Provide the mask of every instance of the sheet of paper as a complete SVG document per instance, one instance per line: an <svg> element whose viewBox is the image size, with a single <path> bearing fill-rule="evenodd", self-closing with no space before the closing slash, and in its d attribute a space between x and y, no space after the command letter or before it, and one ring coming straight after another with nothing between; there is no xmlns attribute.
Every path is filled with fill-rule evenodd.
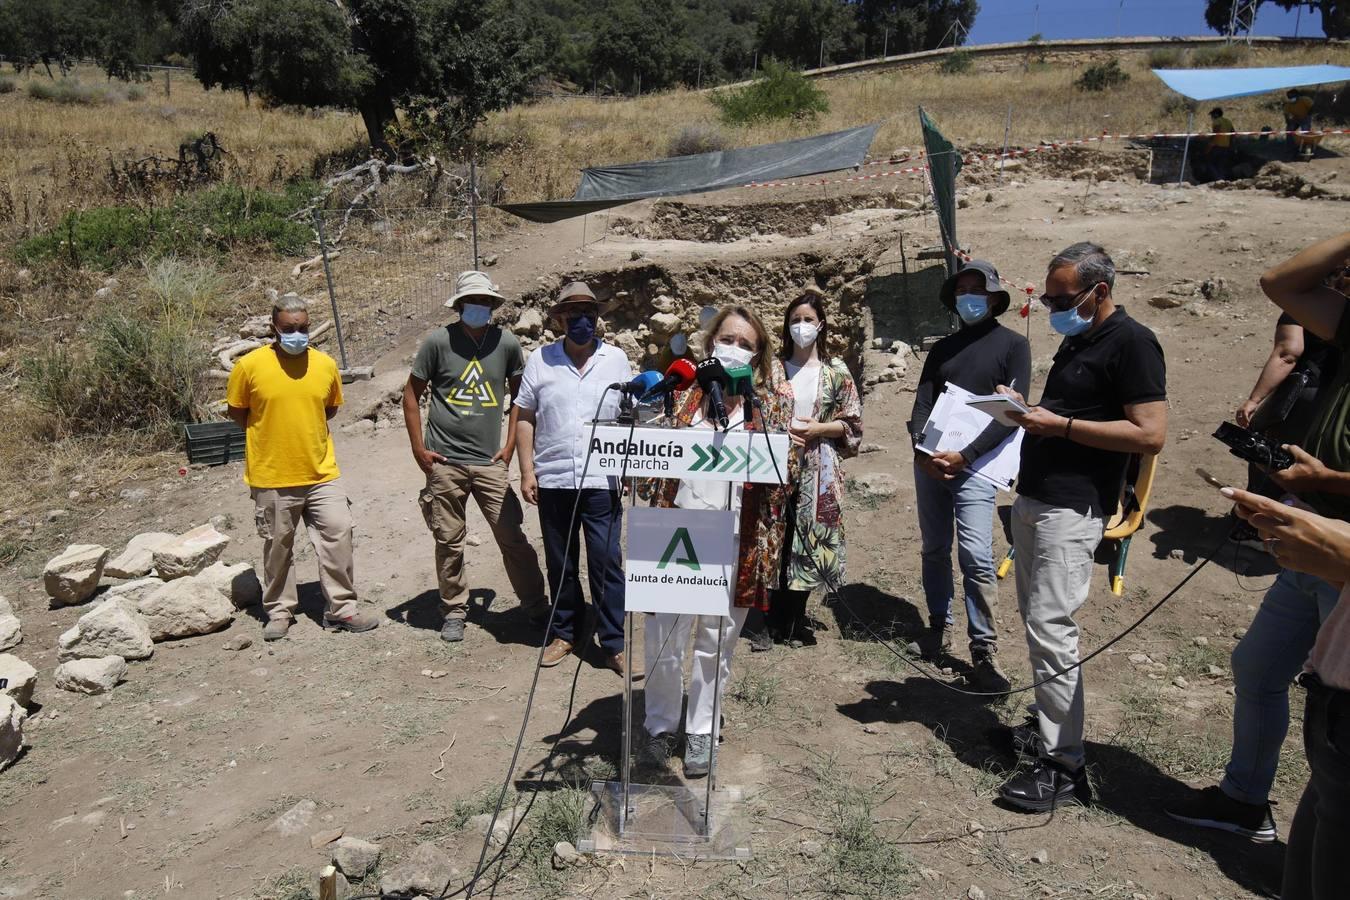
<svg viewBox="0 0 1350 900"><path fill-rule="evenodd" d="M960 450L967 446L994 420L992 416L969 402L978 398L954 384L949 384L935 402L917 449L929 455L950 450ZM1018 428L995 448L972 463L970 470L972 474L991 482L1004 491L1011 490L1020 466L1020 449L1024 431ZM1003 403L998 408L1012 408Z"/></svg>
<svg viewBox="0 0 1350 900"><path fill-rule="evenodd" d="M988 415L1001 424L1012 427L1017 427L1017 423L1007 416L1008 412L1013 411L1024 413L1029 412L1028 407L1009 396L1000 394L971 396L966 402L970 408L979 410Z"/></svg>

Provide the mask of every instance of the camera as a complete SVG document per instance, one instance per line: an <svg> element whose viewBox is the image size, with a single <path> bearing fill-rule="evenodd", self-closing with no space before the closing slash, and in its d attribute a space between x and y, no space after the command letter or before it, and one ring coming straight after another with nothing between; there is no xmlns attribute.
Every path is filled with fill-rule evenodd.
<svg viewBox="0 0 1350 900"><path fill-rule="evenodd" d="M1279 471L1290 467L1295 463L1292 454L1270 438L1228 422L1223 422L1212 436L1229 447L1232 455L1271 471Z"/></svg>

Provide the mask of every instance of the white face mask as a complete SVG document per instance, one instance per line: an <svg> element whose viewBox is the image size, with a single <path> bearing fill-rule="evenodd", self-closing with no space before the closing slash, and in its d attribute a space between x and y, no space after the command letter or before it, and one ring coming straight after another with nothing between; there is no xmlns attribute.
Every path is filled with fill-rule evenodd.
<svg viewBox="0 0 1350 900"><path fill-rule="evenodd" d="M794 323L790 327L790 333L793 341L800 348L804 349L811 346L816 340L819 332L819 327L817 323L803 321Z"/></svg>
<svg viewBox="0 0 1350 900"><path fill-rule="evenodd" d="M461 321L470 328L481 328L490 322L492 314L492 308L487 306L465 302L461 306Z"/></svg>
<svg viewBox="0 0 1350 900"><path fill-rule="evenodd" d="M676 356L683 356L687 350L688 344L686 336L682 334L675 334L670 338L669 345L671 352Z"/></svg>
<svg viewBox="0 0 1350 900"><path fill-rule="evenodd" d="M713 349L713 356L721 362L724 367L741 366L749 366L754 356L752 352L734 344L717 343Z"/></svg>

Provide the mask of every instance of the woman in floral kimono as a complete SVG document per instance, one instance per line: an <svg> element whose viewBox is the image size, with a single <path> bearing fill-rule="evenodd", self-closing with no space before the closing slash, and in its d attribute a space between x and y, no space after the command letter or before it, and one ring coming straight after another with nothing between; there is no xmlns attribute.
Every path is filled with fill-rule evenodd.
<svg viewBox="0 0 1350 900"><path fill-rule="evenodd" d="M767 622L771 638L782 643L811 645L815 640L805 612L810 591L842 585L846 559L842 513L844 478L840 460L856 456L862 437L862 408L856 385L841 360L821 358L828 332L824 298L820 293L808 290L789 304L785 312L779 356L773 361L777 396L793 415L789 431L798 463L787 512L790 526L781 563L780 587L771 594Z"/></svg>
<svg viewBox="0 0 1350 900"><path fill-rule="evenodd" d="M682 480L656 479L639 482L638 493L656 506L719 510L729 508L738 513L739 552L731 606L727 616L697 616L657 613L644 619L645 681L645 732L640 745L640 763L650 768L664 768L676 746L681 718L686 732L683 765L685 777L707 776L717 740L713 711L719 664L722 690L729 683L731 659L740 629L752 609L764 610L778 578L785 531L785 488L773 484L736 484L687 478ZM728 392L725 403L730 430L784 431L789 424L791 411L771 387L771 339L761 320L750 310L738 305L723 308L707 327L704 358L718 358L725 367L748 366L754 371L755 389L763 416L747 408L738 393ZM712 428L702 390L691 387L676 410L676 427ZM687 691L683 663L692 630L694 651ZM795 469L791 457L778 460L790 483Z"/></svg>

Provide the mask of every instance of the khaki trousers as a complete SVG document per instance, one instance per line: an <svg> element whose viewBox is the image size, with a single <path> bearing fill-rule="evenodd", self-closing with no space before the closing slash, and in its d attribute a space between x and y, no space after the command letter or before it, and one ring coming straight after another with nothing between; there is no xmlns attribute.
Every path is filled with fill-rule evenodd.
<svg viewBox="0 0 1350 900"><path fill-rule="evenodd" d="M291 488L253 489L251 495L255 504L255 522L258 534L264 541L264 589L263 604L269 618L293 618L298 602L293 563L294 544L297 531L303 521L319 563L320 585L326 601L325 619L345 618L357 612L357 595L354 585L353 524L349 500L335 479L321 484Z"/></svg>
<svg viewBox="0 0 1350 900"><path fill-rule="evenodd" d="M466 501L471 494L487 521L501 551L508 578L522 606L531 610L547 606L545 584L536 553L522 529L523 509L508 480L508 469L504 462L484 466L436 464L418 498L425 521L435 540L435 557L442 608L447 618L464 619L467 613L469 594L464 573L463 557L466 532Z"/></svg>
<svg viewBox="0 0 1350 900"><path fill-rule="evenodd" d="M1095 549L1102 540L1104 519L1070 509L1054 507L1026 496L1019 496L1013 504L1011 518L1013 544L1016 549L1016 588L1029 651L1033 679L1038 682L1052 678L1056 672L1067 672L1034 690L1035 704L1045 756L1073 772L1084 766L1084 691L1081 668L1065 671L1079 662L1079 627L1073 617L1090 593Z"/></svg>

